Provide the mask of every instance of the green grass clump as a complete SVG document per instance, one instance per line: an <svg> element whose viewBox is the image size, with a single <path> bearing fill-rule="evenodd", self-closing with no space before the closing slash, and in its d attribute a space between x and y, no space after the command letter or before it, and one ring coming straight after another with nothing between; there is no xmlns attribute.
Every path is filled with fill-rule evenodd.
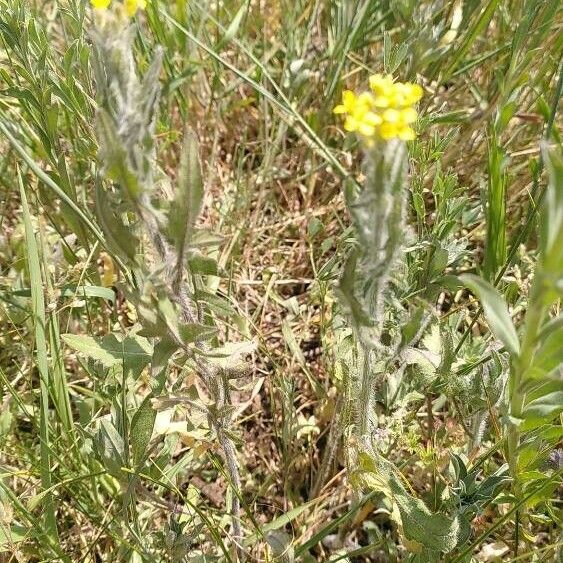
<svg viewBox="0 0 563 563"><path fill-rule="evenodd" d="M106 2L0 0L0 561L306 561L558 561L561 556L562 415L563 161L558 110L563 84L560 3L550 0L407 1L403 0L186 1ZM414 140L394 139L393 115L378 107L374 118L360 102L346 110L370 126L348 135L333 112L345 90L364 91L375 73L422 86ZM404 109L389 89L386 103Z"/></svg>

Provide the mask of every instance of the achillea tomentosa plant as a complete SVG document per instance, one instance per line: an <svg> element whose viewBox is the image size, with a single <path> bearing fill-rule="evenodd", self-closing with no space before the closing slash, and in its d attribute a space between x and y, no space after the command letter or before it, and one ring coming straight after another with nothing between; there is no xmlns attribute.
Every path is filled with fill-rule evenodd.
<svg viewBox="0 0 563 563"><path fill-rule="evenodd" d="M161 70L162 52L158 50L142 81L137 76L132 49L134 30L129 19L145 2L114 3L92 0L96 25L92 34L96 48L95 71L100 104L97 119L99 154L106 187L99 180L96 191L96 207L98 218L118 262L131 277L122 289L136 309L138 324L128 335L116 334L95 342L89 337L66 335L65 342L94 360L103 360L105 366L121 370L122 381L117 393L111 420L103 419L94 440L95 449L108 471L122 483L125 504L133 509L136 490L141 486L137 478L122 471L122 465L141 473L149 453L157 409L178 405L207 417L208 429L216 438L222 450L227 476L232 488L230 507L232 519L233 557L243 560L239 497L241 485L232 431L233 424L229 380L249 368L240 357L252 349L251 343L230 343L220 346L217 318L236 314L228 301L207 289L205 275L221 275L216 261L201 252L203 246L217 244L218 237L195 227L202 206L203 183L195 134L187 129L172 201L163 201L163 187L172 182L158 169L154 136L160 90L158 78ZM197 373L206 385L208 397L200 399L194 389L182 390L181 381L168 381L168 362L173 356L176 365ZM130 392L143 369L150 364L152 390L136 409ZM165 542L175 552L189 549L189 542L173 533ZM106 356L112 345L115 353L116 365Z"/></svg>

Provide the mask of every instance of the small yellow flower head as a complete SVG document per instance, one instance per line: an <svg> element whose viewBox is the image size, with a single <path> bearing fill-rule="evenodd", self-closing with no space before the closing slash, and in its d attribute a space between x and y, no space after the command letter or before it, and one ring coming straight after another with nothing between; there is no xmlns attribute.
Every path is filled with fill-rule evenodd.
<svg viewBox="0 0 563 563"><path fill-rule="evenodd" d="M344 127L347 131L359 133L365 140L370 141L375 138L386 140L397 138L406 141L414 139L416 135L411 125L417 120L417 113L413 106L421 99L423 92L422 88L417 84L394 82L391 75L376 74L370 77L369 82L371 91L362 93L358 96L353 92L348 90L344 91L342 103L334 108L334 114L342 114L346 116Z"/></svg>
<svg viewBox="0 0 563 563"><path fill-rule="evenodd" d="M106 10L109 6L111 2L111 0L91 0L91 4L95 9L100 10Z"/></svg>
<svg viewBox="0 0 563 563"><path fill-rule="evenodd" d="M125 13L128 17L133 17L139 9L146 9L146 0L124 0L123 4L120 7ZM97 10L103 11L107 10L111 3L111 0L90 0L92 6Z"/></svg>
<svg viewBox="0 0 563 563"><path fill-rule="evenodd" d="M146 0L125 0L124 5L126 13L130 18L136 14L137 10L141 9L142 10L146 8Z"/></svg>
<svg viewBox="0 0 563 563"><path fill-rule="evenodd" d="M381 117L372 110L372 97L367 91L358 96L352 91L346 90L343 94L343 103L334 108L334 113L339 114L345 114L346 116L344 127L348 132L357 132L365 137L371 137L375 135L376 129L382 122Z"/></svg>

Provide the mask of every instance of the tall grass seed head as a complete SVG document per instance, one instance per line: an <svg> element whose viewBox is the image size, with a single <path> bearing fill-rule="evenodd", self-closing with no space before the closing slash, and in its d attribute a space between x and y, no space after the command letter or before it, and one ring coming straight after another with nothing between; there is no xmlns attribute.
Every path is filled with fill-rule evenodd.
<svg viewBox="0 0 563 563"><path fill-rule="evenodd" d="M342 103L334 107L334 113L345 115L344 129L350 132L355 132L368 141L379 138L385 141L397 138L406 141L413 140L416 135L412 125L417 120L417 112L413 106L422 98L423 90L418 84L395 82L391 75L376 74L369 78L370 91L357 95L348 89L343 92Z"/></svg>

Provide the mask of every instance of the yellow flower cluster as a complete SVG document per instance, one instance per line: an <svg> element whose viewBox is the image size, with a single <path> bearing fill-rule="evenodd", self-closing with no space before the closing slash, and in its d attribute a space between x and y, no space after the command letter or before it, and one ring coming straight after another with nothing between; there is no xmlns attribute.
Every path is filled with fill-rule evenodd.
<svg viewBox="0 0 563 563"><path fill-rule="evenodd" d="M123 5L126 14L130 17L134 16L138 9L146 9L146 0L124 0ZM111 3L111 0L91 0L91 3L94 8L98 10L107 10Z"/></svg>
<svg viewBox="0 0 563 563"><path fill-rule="evenodd" d="M418 84L395 82L391 75L376 74L370 77L369 82L371 91L362 93L358 95L349 90L344 90L342 103L334 108L334 114L342 114L346 116L344 127L347 131L356 132L367 139L379 138L386 140L397 138L405 141L414 139L416 135L412 125L417 120L417 113L413 106L422 98L423 90Z"/></svg>

